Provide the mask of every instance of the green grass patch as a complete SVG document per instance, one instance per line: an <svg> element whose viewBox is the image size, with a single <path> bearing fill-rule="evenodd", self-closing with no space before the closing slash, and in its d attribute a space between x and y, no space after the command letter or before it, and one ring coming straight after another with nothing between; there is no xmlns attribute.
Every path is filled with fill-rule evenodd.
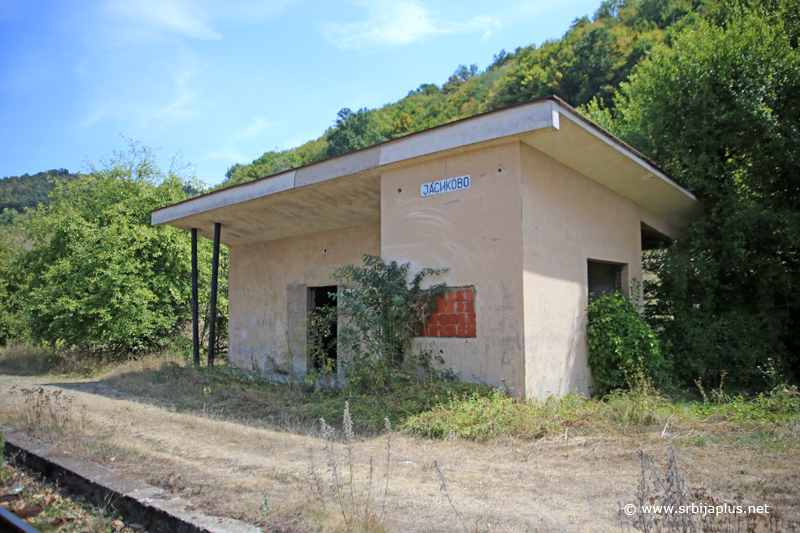
<svg viewBox="0 0 800 533"><path fill-rule="evenodd" d="M795 388L784 387L750 398L743 396L723 396L719 401L709 402L674 400L652 389L645 387L632 390L616 390L602 398L586 398L575 393L543 400L511 398L499 392L465 397L450 396L449 401L407 419L403 427L410 433L431 438L444 438L452 436L480 441L504 436L528 439L565 435L628 434L659 430L667 438L675 430L690 435L693 428L701 432L679 444L704 445L715 439L752 444L771 449L797 448L800 434L800 399ZM703 433L712 427L725 431L712 437Z"/></svg>
<svg viewBox="0 0 800 533"><path fill-rule="evenodd" d="M689 399L685 391L673 398L645 385L628 390L616 390L601 398L582 396L576 393L539 400L514 398L487 386L440 379L424 379L412 373L395 372L384 388L364 392L338 387L319 388L300 381L280 382L262 376L240 372L227 367L194 367L173 359L146 373L137 373L137 379L145 378L158 390L144 391L143 395L164 396L177 410L205 412L256 422L267 420L288 427L299 425L307 428L317 426L320 418L335 424L342 419L345 401L349 402L352 418L360 432L370 433L380 431L387 417L393 426L409 434L427 438L456 437L479 441L502 437L529 439L567 435L640 435L647 432L657 432L665 438L675 436L677 445L705 445L712 442L740 443L774 449L800 446L800 396L795 388L783 387L754 396L716 393L709 398Z"/></svg>

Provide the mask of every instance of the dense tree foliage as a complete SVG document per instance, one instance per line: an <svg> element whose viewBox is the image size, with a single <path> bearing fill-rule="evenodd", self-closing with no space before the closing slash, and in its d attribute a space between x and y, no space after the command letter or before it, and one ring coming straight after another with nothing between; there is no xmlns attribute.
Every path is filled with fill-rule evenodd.
<svg viewBox="0 0 800 533"><path fill-rule="evenodd" d="M327 142L326 157L331 157L357 150L382 142L387 139L378 131L375 119L368 109L363 108L354 113L346 107L338 112L336 126L328 133Z"/></svg>
<svg viewBox="0 0 800 533"><path fill-rule="evenodd" d="M151 151L132 143L129 151L115 154L97 167L92 167L80 180L58 183L47 206L39 207L28 223L29 238L35 243L30 251L19 256L19 270L27 274L22 293L31 339L57 347L75 347L112 354L128 354L157 349L174 340L183 330L190 317L191 279L190 241L188 233L169 227L150 227L151 210L183 200L187 197L185 189L197 186L179 167L162 173ZM204 241L201 247L201 275L207 287L210 274L210 246ZM227 338L227 313L226 286L223 282L218 334Z"/></svg>
<svg viewBox="0 0 800 533"><path fill-rule="evenodd" d="M222 183L222 187L226 187L248 182L263 176L275 174L300 166L304 163L297 150L288 150L284 151L270 151L265 153L259 158L255 160L250 164L244 165L238 163L230 167L226 172L225 179Z"/></svg>
<svg viewBox="0 0 800 533"><path fill-rule="evenodd" d="M5 233L0 233L0 346L4 346L9 342L23 335L24 328L20 306L20 300L17 296L19 285L19 273L15 271L14 266L15 259L23 250L19 247L14 245L10 238Z"/></svg>
<svg viewBox="0 0 800 533"><path fill-rule="evenodd" d="M70 181L78 178L80 174L71 174L65 168L29 175L7 177L0 180L0 212L4 215L0 222L9 223L12 219L12 213L22 213L34 209L41 203L47 203L49 194L54 190L57 182L64 181Z"/></svg>
<svg viewBox="0 0 800 533"><path fill-rule="evenodd" d="M319 139L310 141L296 148L282 151L277 150L266 152L259 158L248 164L242 164L236 163L227 170L224 180L215 189L223 188L248 182L258 178L275 174L323 159L327 148L327 140L328 132Z"/></svg>
<svg viewBox="0 0 800 533"><path fill-rule="evenodd" d="M612 112L596 102L587 109L591 117L652 158L699 199L707 215L653 262L659 281L651 287L653 299L649 314L670 346L679 377L688 382L698 378L714 381L726 372L738 386L758 386L764 370L771 365L788 376L800 377L800 140L800 53L797 47L797 27L786 23L798 14L795 2L772 2L767 5L727 5L708 20L698 21L692 29L676 36L672 47L660 47L621 90Z"/></svg>

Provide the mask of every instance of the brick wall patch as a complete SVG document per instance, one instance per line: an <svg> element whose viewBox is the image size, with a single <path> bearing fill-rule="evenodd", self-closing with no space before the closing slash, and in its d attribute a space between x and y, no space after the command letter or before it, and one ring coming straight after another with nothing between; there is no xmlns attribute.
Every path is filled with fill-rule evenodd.
<svg viewBox="0 0 800 533"><path fill-rule="evenodd" d="M476 338L475 292L473 288L456 288L438 299L435 306L422 329L422 337L442 337L465 338Z"/></svg>

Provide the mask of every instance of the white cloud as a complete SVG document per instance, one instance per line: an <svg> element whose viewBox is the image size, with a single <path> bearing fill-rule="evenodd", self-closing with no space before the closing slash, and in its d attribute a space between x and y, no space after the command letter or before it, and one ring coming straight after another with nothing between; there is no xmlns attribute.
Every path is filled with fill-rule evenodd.
<svg viewBox="0 0 800 533"><path fill-rule="evenodd" d="M184 121L199 114L198 103L199 96L195 88L196 78L201 71L199 62L188 52L184 51L179 62L182 66L170 76L171 97L161 98L159 94L147 101L139 92L138 88L131 87L126 90L106 90L104 99L97 101L84 119L80 123L80 127L87 128L104 121L116 121L125 122L143 128L161 128Z"/></svg>
<svg viewBox="0 0 800 533"><path fill-rule="evenodd" d="M204 40L218 39L222 36L211 27L211 19L201 5L184 0L110 0L107 7L125 22L129 24L128 28L132 34L138 34L139 37L167 35L175 35Z"/></svg>
<svg viewBox="0 0 800 533"><path fill-rule="evenodd" d="M267 121L261 117L258 116L254 118L253 122L246 127L234 137L234 142L236 142L254 137L260 134L264 130L274 125L275 123Z"/></svg>
<svg viewBox="0 0 800 533"><path fill-rule="evenodd" d="M479 15L466 22L452 22L441 19L437 13L426 8L417 0L374 0L367 3L358 3L367 9L369 16L365 21L341 24L327 22L323 28L323 35L331 44L344 49L367 50L377 45L407 45L433 36L481 31L487 39L500 25L498 20L485 15Z"/></svg>
<svg viewBox="0 0 800 533"><path fill-rule="evenodd" d="M202 40L212 40L219 39L223 36L214 27L214 23L231 22L235 25L246 25L260 22L266 18L274 15L296 0L229 0L225 3L214 0L106 0L105 4L108 11L119 25L113 28L117 42L144 41L156 40L168 36L174 36Z"/></svg>
<svg viewBox="0 0 800 533"><path fill-rule="evenodd" d="M196 113L192 108L197 98L197 92L193 85L192 81L200 71L199 66L195 63L190 63L186 65L173 76L174 90L174 95L171 101L167 104L156 108L152 114L152 118L161 121L165 121L169 122L178 120Z"/></svg>
<svg viewBox="0 0 800 533"><path fill-rule="evenodd" d="M225 2L218 2L214 0L206 0L208 3L208 10L212 15L214 19L221 18L231 19L243 24L250 24L259 22L266 18L276 14L290 4L294 3L297 0L229 0Z"/></svg>

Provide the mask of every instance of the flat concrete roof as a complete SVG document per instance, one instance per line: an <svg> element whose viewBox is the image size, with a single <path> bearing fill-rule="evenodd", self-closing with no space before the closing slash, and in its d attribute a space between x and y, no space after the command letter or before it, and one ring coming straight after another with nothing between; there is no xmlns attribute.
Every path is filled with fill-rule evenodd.
<svg viewBox="0 0 800 533"><path fill-rule="evenodd" d="M150 222L154 225L168 225L186 230L197 228L200 235L212 239L214 223L222 223L221 241L228 245L238 245L354 226L380 221L380 178L382 169L393 169L431 159L517 140L523 142L665 219L678 228L684 228L701 216L702 211L695 197L672 180L645 157L578 113L557 97L549 97L457 121L288 171L203 195L153 211Z"/></svg>

